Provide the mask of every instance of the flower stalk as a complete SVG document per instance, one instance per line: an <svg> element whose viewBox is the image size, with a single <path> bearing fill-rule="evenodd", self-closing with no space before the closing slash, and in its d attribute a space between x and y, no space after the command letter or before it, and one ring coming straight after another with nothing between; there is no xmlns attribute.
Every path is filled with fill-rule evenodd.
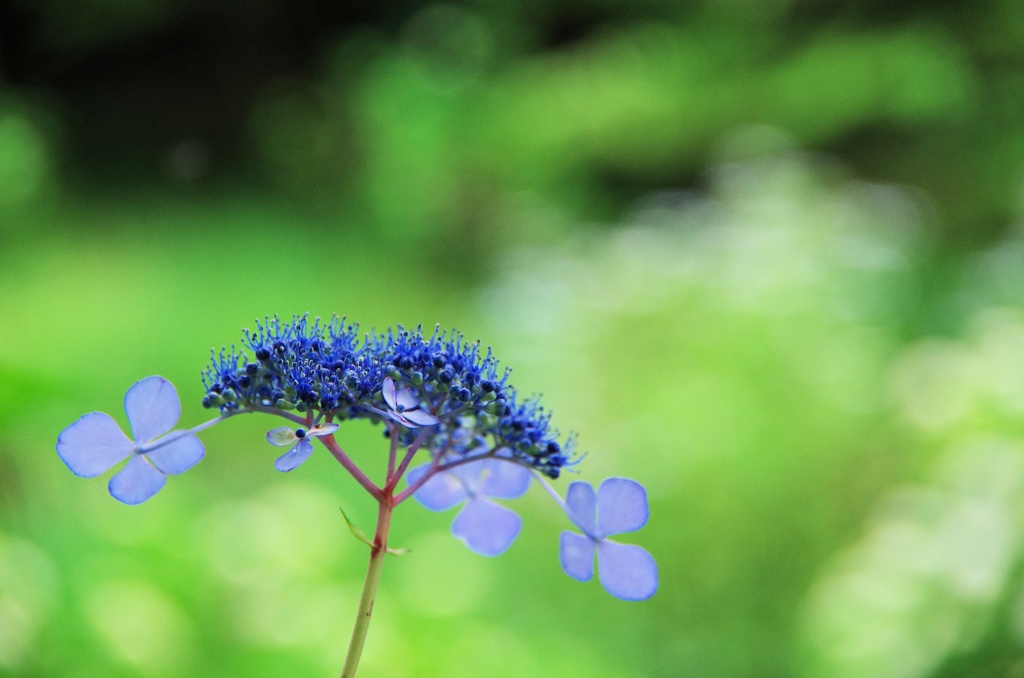
<svg viewBox="0 0 1024 678"><path fill-rule="evenodd" d="M370 623L377 589L387 551L387 540L394 504L392 494L386 493L379 501L378 515L368 568L360 599L356 618L341 678L354 678L359 663Z"/></svg>

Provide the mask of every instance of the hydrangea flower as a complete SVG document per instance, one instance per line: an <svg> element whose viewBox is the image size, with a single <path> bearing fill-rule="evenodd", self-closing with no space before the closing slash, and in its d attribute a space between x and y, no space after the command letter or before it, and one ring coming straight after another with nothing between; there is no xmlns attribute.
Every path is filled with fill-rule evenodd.
<svg viewBox="0 0 1024 678"><path fill-rule="evenodd" d="M658 572L654 559L646 550L638 546L621 544L608 540L607 536L638 530L646 524L649 514L646 490L637 482L623 478L609 478L602 482L596 494L589 483L578 481L571 484L567 492L565 504L569 517L584 535L564 530L560 537L560 562L566 574L580 581L589 581L593 576L595 550L599 568L599 578L603 586L611 595L626 600L643 600L652 596L658 588Z"/></svg>
<svg viewBox="0 0 1024 678"><path fill-rule="evenodd" d="M137 381L125 394L124 405L134 438L129 439L110 415L102 412L93 412L83 416L62 431L58 438L57 453L72 472L79 477L95 477L105 472L121 461L131 457L123 469L111 478L107 489L114 498L126 504L140 504L155 495L165 484L167 475L180 474L198 463L205 454L204 446L191 431L177 431L163 438L177 424L180 414L180 401L172 384L158 375Z"/></svg>
<svg viewBox="0 0 1024 678"><path fill-rule="evenodd" d="M282 447L294 444L286 453L275 460L275 466L279 471L286 472L293 470L306 461L314 450L310 437L321 437L334 433L340 426L335 423L316 425L308 430L301 428L293 430L288 427L282 427L271 430L266 435L266 439L273 445Z"/></svg>
<svg viewBox="0 0 1024 678"><path fill-rule="evenodd" d="M384 379L382 390L382 395L389 409L385 414L392 420L409 428L416 428L420 426L429 426L438 423L439 419L420 407L420 402L414 390L410 388L397 389L391 376Z"/></svg>
<svg viewBox="0 0 1024 678"><path fill-rule="evenodd" d="M452 534L465 543L470 550L483 556L497 556L505 552L517 537L521 529L521 519L515 512L492 501L491 498L514 499L522 496L529 489L531 474L527 468L497 456L453 467L450 471L437 473L412 495L426 508L435 511L445 511L466 502L452 523ZM430 467L431 463L409 470L407 477L409 484L415 483Z"/></svg>
<svg viewBox="0 0 1024 678"><path fill-rule="evenodd" d="M327 322L298 315L287 321L275 316L256 323L256 331L246 331L242 343L251 353L231 348L213 354L210 366L203 372L204 407L219 410L222 415L256 411L307 413L337 422L360 419L401 424L400 436L408 445L416 436L406 438L411 430L423 435L422 446L435 455L445 453L443 441L466 420L471 422L475 433L510 451L511 458L553 479L578 462L575 436L562 438L537 397L523 397L509 381L510 371L501 367L489 348L468 341L457 331L424 333L422 326L412 330L399 326L380 333L361 334L359 326L336 316ZM395 389L382 387L388 378Z"/></svg>
<svg viewBox="0 0 1024 678"><path fill-rule="evenodd" d="M574 434L562 439L538 397L522 397L491 352L456 331L424 334L421 326L409 331L401 326L360 336L359 326L335 317L326 323L300 315L287 322L275 316L244 332L243 349L222 349L203 373L203 407L218 412L215 417L188 430L171 431L181 414L178 396L171 384L157 375L141 380L128 389L124 403L134 438L125 435L111 416L98 412L88 413L62 431L56 444L59 456L77 476L94 477L127 459L127 464L109 481L110 494L123 503L138 504L150 498L164 486L167 475L181 473L200 461L206 452L195 434L238 414L255 413L280 417L291 423L265 434L271 444L289 449L274 462L278 470L288 472L305 462L315 449L311 438L319 437L337 462L377 504L377 526L372 539L349 522L352 532L370 548L370 560L342 676L354 675L363 647L385 556L403 552L387 545L393 510L412 495L427 509L441 511L462 505L451 526L452 534L479 555L496 556L508 550L521 531L520 516L494 500L520 498L535 478L584 533L563 532L560 539L562 569L583 582L593 577L595 552L603 585L614 597L640 601L653 595L658 585L657 565L645 549L611 542L607 536L641 528L649 518L645 489L634 481L614 477L604 482L596 493L588 483L572 483L565 501L548 482L579 462ZM332 435L343 421L358 420L385 426L389 440L386 473L377 481L360 468ZM407 472L417 455L431 461ZM409 484L403 492L395 492L404 477Z"/></svg>

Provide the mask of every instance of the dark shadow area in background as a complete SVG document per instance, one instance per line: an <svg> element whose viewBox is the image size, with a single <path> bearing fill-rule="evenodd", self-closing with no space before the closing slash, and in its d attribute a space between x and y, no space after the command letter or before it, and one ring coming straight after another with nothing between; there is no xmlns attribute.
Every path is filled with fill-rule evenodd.
<svg viewBox="0 0 1024 678"><path fill-rule="evenodd" d="M280 189L267 174L253 143L251 117L261 95L279 84L316 87L327 55L352 34L372 34L391 50L401 43L403 26L430 3L230 2L217 4L148 2L130 10L94 3L76 4L74 10L51 0L0 3L0 75L13 96L50 111L58 122L59 177L72 192L95 195L182 189L167 164L181 163L185 176L201 165L202 181L187 184L188 195L222 191ZM909 30L940 37L982 84L981 98L956 120L891 121L881 116L800 144L834 154L867 179L916 185L937 202L940 248L974 249L999 239L1019 209L1013 196L1020 176L1019 156L1011 148L1024 144L1024 127L1014 84L1023 40L1006 3L930 2L794 2L768 10L758 3L736 2L675 3L581 2L571 0L555 3L523 2L500 6L468 6L488 27L496 44L492 74L537 54L581 50L610 31L654 21L765 44L761 50L782 60L815 38ZM640 196L663 188L696 186L718 139L707 138L695 154L666 169L610 170L593 161L584 172L603 193L591 200L594 210L578 215L585 219L614 220ZM340 178L341 192L360 181L363 158L355 147ZM352 70L365 69L374 57L370 54Z"/></svg>

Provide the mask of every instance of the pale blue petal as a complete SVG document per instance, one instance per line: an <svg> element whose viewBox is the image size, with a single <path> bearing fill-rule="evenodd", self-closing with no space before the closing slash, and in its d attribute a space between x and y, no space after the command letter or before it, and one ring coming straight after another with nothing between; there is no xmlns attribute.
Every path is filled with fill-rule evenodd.
<svg viewBox="0 0 1024 678"><path fill-rule="evenodd" d="M502 447L496 451L495 456L502 459L514 459L514 452L510 448L506 447ZM485 443L476 449L485 449L488 447Z"/></svg>
<svg viewBox="0 0 1024 678"><path fill-rule="evenodd" d="M465 488L458 478L447 472L442 472L433 476L413 494L417 501L426 508L433 511L444 511L450 509L468 498ZM406 477L409 484L416 482L429 468L431 464L427 463L412 469L407 473Z"/></svg>
<svg viewBox="0 0 1024 678"><path fill-rule="evenodd" d="M658 588L658 573L657 566L652 556L644 549L638 546L620 544L608 541L601 541L597 547L599 578L604 588L612 595L623 600L638 601L650 598Z"/></svg>
<svg viewBox="0 0 1024 678"><path fill-rule="evenodd" d="M136 443L141 444L151 441L174 428L180 416L180 402L176 391L171 383L159 376L151 376L137 382L126 392L124 404Z"/></svg>
<svg viewBox="0 0 1024 678"><path fill-rule="evenodd" d="M360 406L366 410L372 412L381 416L386 416L387 412L379 409L369 404L364 403Z"/></svg>
<svg viewBox="0 0 1024 678"><path fill-rule="evenodd" d="M384 379L382 390L382 395L389 408L396 409L396 401L395 397L396 391L395 385L393 381L390 377Z"/></svg>
<svg viewBox="0 0 1024 678"><path fill-rule="evenodd" d="M593 541L586 537L570 531L563 531L560 536L560 562L563 569L569 576L580 581L588 581L593 577L594 563L594 554L595 546Z"/></svg>
<svg viewBox="0 0 1024 678"><path fill-rule="evenodd" d="M338 430L340 424L334 423L326 423L314 427L307 432L307 436L320 437L329 435Z"/></svg>
<svg viewBox="0 0 1024 678"><path fill-rule="evenodd" d="M439 419L425 410L417 409L413 410L409 410L402 413L402 417L408 421L419 426L429 426L438 423Z"/></svg>
<svg viewBox="0 0 1024 678"><path fill-rule="evenodd" d="M288 472L296 468L307 460L313 451L313 444L307 439L303 438L287 452L275 461L275 466L279 471Z"/></svg>
<svg viewBox="0 0 1024 678"><path fill-rule="evenodd" d="M480 485L484 471L489 460L486 459L459 464L447 472L456 480L460 481L466 493L468 498L477 497L480 493Z"/></svg>
<svg viewBox="0 0 1024 678"><path fill-rule="evenodd" d="M83 416L63 430L58 437L56 449L59 456L74 474L81 477L94 477L106 471L120 461L128 457L134 451L134 444L123 432L114 419L105 413L93 412Z"/></svg>
<svg viewBox="0 0 1024 678"><path fill-rule="evenodd" d="M133 505L139 504L147 500L157 493L164 485L166 481L166 476L145 459L144 455L134 455L120 472L113 476L108 485L109 492L116 499L126 504Z"/></svg>
<svg viewBox="0 0 1024 678"><path fill-rule="evenodd" d="M393 406L395 410L399 407L405 410L416 408L419 404L419 400L414 390L408 388L404 388L395 393L395 402L397 403L397 407Z"/></svg>
<svg viewBox="0 0 1024 678"><path fill-rule="evenodd" d="M486 496L503 499L513 499L521 497L529 488L532 477L531 472L524 466L511 462L498 459L488 459L485 463L479 485L479 492Z"/></svg>
<svg viewBox="0 0 1024 678"><path fill-rule="evenodd" d="M284 447L294 443L298 439L293 429L286 426L273 429L266 434L267 441L273 445L280 447Z"/></svg>
<svg viewBox="0 0 1024 678"><path fill-rule="evenodd" d="M649 514L647 495L645 488L635 481L623 478L609 478L602 482L597 492L597 511L598 531L596 536L605 537L616 534L640 529L646 524Z"/></svg>
<svg viewBox="0 0 1024 678"><path fill-rule="evenodd" d="M418 425L410 421L403 416L391 410L386 412L386 416L398 423L408 428L418 428Z"/></svg>
<svg viewBox="0 0 1024 678"><path fill-rule="evenodd" d="M170 475L180 474L192 467L202 460L205 454L205 449L201 441L192 433L178 431L168 434L168 442L144 455L160 470L164 473Z"/></svg>
<svg viewBox="0 0 1024 678"><path fill-rule="evenodd" d="M590 535L596 535L596 499L594 491L591 485L583 481L574 481L568 488L566 498L566 505L569 518L585 532Z"/></svg>
<svg viewBox="0 0 1024 678"><path fill-rule="evenodd" d="M484 499L471 499L462 509L453 521L452 528L453 535L464 542L473 552L485 556L497 556L503 553L509 548L520 532L522 521L516 513L504 507Z"/></svg>
<svg viewBox="0 0 1024 678"><path fill-rule="evenodd" d="M427 472L432 463L428 462L419 466L414 467L408 470L405 476L407 484L410 485L417 481L423 474Z"/></svg>

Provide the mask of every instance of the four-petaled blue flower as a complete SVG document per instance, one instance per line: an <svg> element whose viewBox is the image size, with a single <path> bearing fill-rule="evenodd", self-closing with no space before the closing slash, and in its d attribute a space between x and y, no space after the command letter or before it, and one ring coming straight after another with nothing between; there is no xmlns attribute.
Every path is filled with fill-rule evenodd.
<svg viewBox="0 0 1024 678"><path fill-rule="evenodd" d="M421 426L429 426L438 423L439 419L420 407L420 402L415 392L409 388L397 389L391 377L386 377L383 382L382 395L389 409L386 414L389 418L409 428L415 428Z"/></svg>
<svg viewBox="0 0 1024 678"><path fill-rule="evenodd" d="M317 425L307 430L300 428L293 430L288 427L282 427L271 430L266 435L267 441L276 446L281 447L294 444L285 454L276 459L275 466L279 471L286 472L293 470L306 461L314 449L309 438L330 435L338 429L339 425L335 423Z"/></svg>
<svg viewBox="0 0 1024 678"><path fill-rule="evenodd" d="M507 551L521 530L521 518L514 512L490 500L489 498L514 499L522 496L528 490L531 480L530 469L502 458L489 458L464 464L433 476L413 496L426 508L435 511L444 511L465 502L452 524L452 534L465 543L470 550L485 556L497 556ZM408 481L411 485L430 468L430 463L408 471Z"/></svg>
<svg viewBox="0 0 1024 678"><path fill-rule="evenodd" d="M96 477L125 459L131 457L123 469L111 478L108 487L110 493L115 499L130 505L142 503L157 493L165 484L167 475L180 474L198 463L206 452L198 438L191 431L178 431L157 441L177 424L180 414L179 398L172 384L158 375L137 381L125 394L124 405L134 437L129 439L110 415L100 412L93 412L83 416L62 431L58 438L57 453L72 472L79 477Z"/></svg>
<svg viewBox="0 0 1024 678"><path fill-rule="evenodd" d="M652 596L658 588L658 570L653 558L644 548L608 541L607 536L637 530L645 525L650 515L645 488L635 481L623 478L609 478L602 482L596 494L589 483L577 481L571 484L566 495L566 509L570 519L581 529L585 536L568 531L562 533L560 539L560 560L565 573L580 581L589 581L593 575L595 550L599 567L599 579L606 590L613 596L626 600L643 600Z"/></svg>

